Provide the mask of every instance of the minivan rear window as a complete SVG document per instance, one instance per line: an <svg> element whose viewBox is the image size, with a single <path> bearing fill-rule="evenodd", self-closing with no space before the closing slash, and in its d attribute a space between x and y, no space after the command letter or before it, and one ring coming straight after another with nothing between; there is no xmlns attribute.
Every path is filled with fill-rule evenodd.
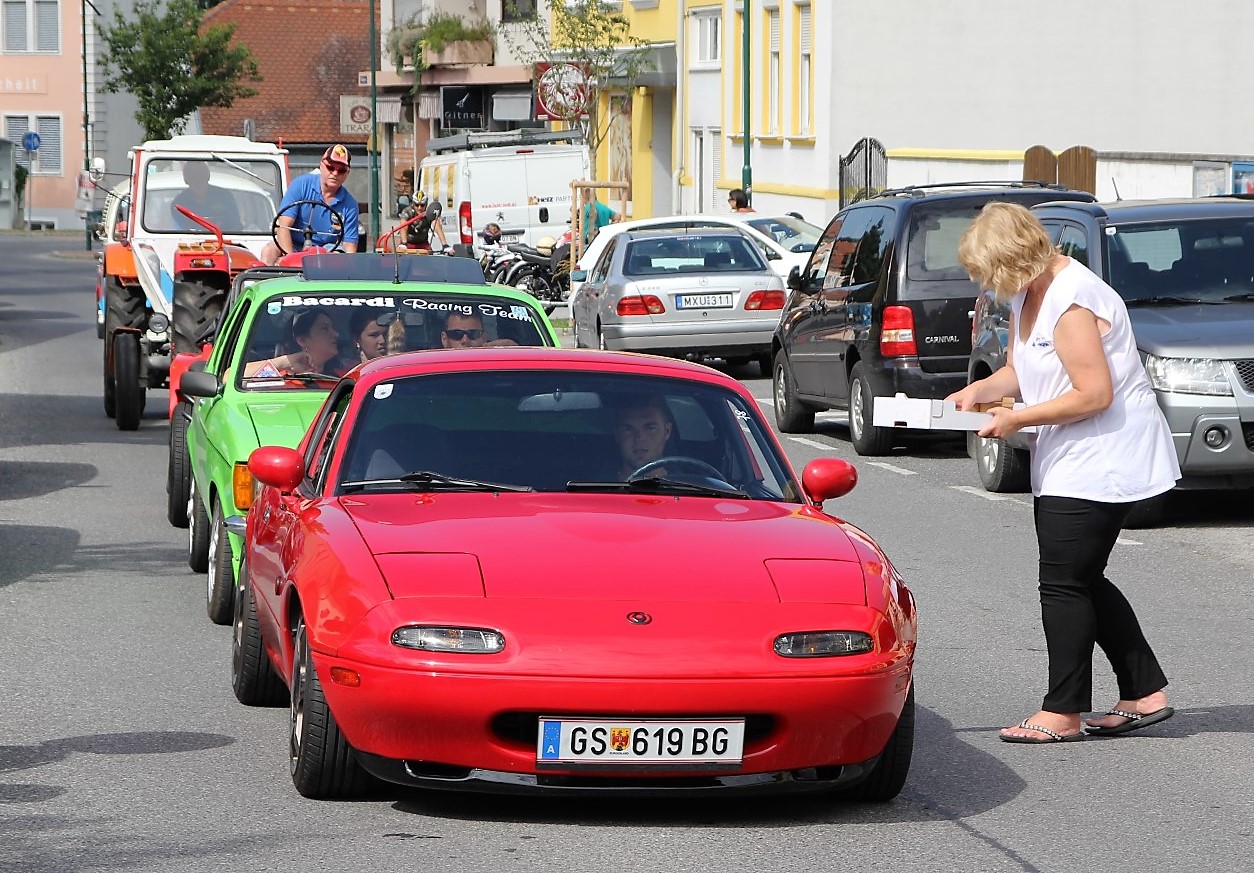
<svg viewBox="0 0 1254 873"><path fill-rule="evenodd" d="M909 234L907 244L907 278L913 282L936 282L969 280L967 273L958 260L958 246L960 238L984 204L977 203L951 204L941 207L919 206L911 212Z"/></svg>

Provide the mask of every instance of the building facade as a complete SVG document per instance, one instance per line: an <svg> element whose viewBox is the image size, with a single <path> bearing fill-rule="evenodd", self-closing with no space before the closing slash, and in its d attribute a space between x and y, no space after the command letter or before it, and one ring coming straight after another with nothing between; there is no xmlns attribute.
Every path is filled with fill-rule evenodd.
<svg viewBox="0 0 1254 873"><path fill-rule="evenodd" d="M87 211L99 208L104 196L82 174L93 158L102 157L110 169L123 168L128 148L140 139L140 128L133 118L137 103L130 95L104 93L97 60L102 46L95 25L111 21L115 6L129 12L130 2L113 3L106 0L2 0L0 19L0 136L13 144L14 163L28 170L25 207L12 224L39 228L76 229L83 226ZM39 148L32 153L22 147L23 137L31 131L39 136ZM0 190L0 201L12 193Z"/></svg>

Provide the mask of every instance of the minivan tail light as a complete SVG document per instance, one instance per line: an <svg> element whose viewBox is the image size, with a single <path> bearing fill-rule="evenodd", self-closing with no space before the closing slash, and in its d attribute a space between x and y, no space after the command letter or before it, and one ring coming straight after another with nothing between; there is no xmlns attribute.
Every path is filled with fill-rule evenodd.
<svg viewBox="0 0 1254 873"><path fill-rule="evenodd" d="M617 302L616 313L620 316L633 316L661 314L665 312L665 306L659 298L653 295L633 295L623 297Z"/></svg>
<svg viewBox="0 0 1254 873"><path fill-rule="evenodd" d="M473 244L474 240L474 227L472 218L471 203L468 201L461 201L458 212L459 222L459 233L463 244Z"/></svg>
<svg viewBox="0 0 1254 873"><path fill-rule="evenodd" d="M783 291L777 290L757 290L751 293L745 304L745 310L781 310L785 302L785 295Z"/></svg>
<svg viewBox="0 0 1254 873"><path fill-rule="evenodd" d="M884 309L880 342L880 352L884 357L898 356L917 356L917 345L915 340L912 310L906 306L889 306Z"/></svg>

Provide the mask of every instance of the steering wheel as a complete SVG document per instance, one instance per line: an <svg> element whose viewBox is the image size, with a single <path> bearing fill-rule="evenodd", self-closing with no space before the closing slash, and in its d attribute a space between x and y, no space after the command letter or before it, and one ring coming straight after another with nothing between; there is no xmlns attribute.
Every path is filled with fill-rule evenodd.
<svg viewBox="0 0 1254 873"><path fill-rule="evenodd" d="M308 224L303 226L293 223L290 231L303 234L307 245L312 243L316 234L327 236L335 231L315 231L312 225L314 209L323 209L331 215L331 227L339 227L338 234L330 245L321 247L329 251L337 251L344 240L345 226L342 213L322 201L305 199L292 202L278 212L272 222L271 237L283 256L291 253L283 247L278 237L277 232L279 221L284 215L295 210L294 216L298 219L300 214L299 208L305 205L311 206Z"/></svg>
<svg viewBox="0 0 1254 873"><path fill-rule="evenodd" d="M627 477L628 482L644 477L660 468L687 468L700 474L721 482L726 482L721 471L709 464L699 459L688 456L665 456L641 466Z"/></svg>

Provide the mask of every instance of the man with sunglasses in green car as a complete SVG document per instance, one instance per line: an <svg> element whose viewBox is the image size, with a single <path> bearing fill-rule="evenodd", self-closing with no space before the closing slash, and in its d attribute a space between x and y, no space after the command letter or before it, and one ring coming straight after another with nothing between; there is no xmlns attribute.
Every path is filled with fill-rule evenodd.
<svg viewBox="0 0 1254 873"><path fill-rule="evenodd" d="M481 316L473 313L464 314L452 313L448 317L441 333L441 343L444 348L475 348L487 346L513 346L517 344L513 339L501 338L491 342L487 341Z"/></svg>

